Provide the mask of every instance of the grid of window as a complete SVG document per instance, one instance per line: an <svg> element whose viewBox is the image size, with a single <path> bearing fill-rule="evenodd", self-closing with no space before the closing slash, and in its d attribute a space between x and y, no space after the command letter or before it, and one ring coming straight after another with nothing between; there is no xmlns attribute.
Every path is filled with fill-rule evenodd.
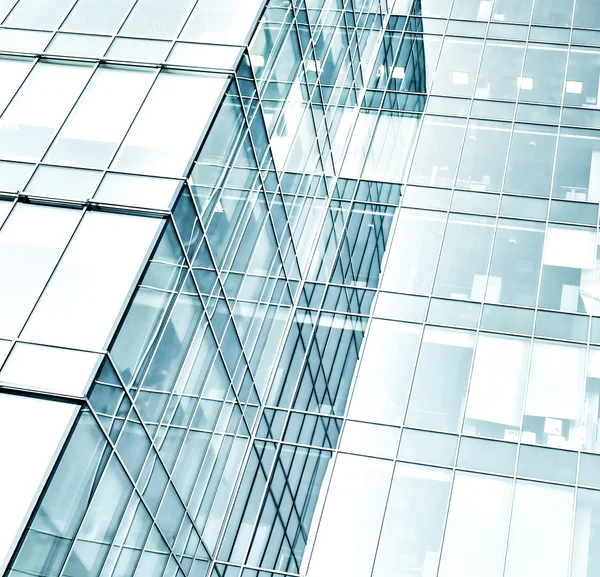
<svg viewBox="0 0 600 577"><path fill-rule="evenodd" d="M108 89L133 97L116 79L123 69L103 60L96 64L53 132L44 151L34 158L40 171L74 163L85 169L99 169L112 186L100 187L90 207L128 204L167 221L94 382L59 461L12 560L7 575L192 575L261 574L261 568L298 575L320 490L338 439L344 410L366 323L380 268L400 192L398 186L349 181L341 189L326 177L334 170L330 130L350 131L352 118L344 112L356 105L368 67L365 63L381 32L382 16L376 4L317 7L275 2L268 4L248 54L238 68L180 194L173 201L157 182L182 176L186 161L211 111L211 103L225 77L167 67L150 71L139 65L121 77L144 90L140 103L131 102L132 119L121 118L115 130L95 118L112 105L96 99ZM333 283L324 292L319 284L300 286L307 278ZM95 130L117 133L117 137L92 139ZM317 243L327 255L321 265L313 247ZM343 156L344 141L335 147L339 159ZM164 204L146 204L159 196Z"/></svg>
<svg viewBox="0 0 600 577"><path fill-rule="evenodd" d="M595 365L598 346L597 292L598 200L595 196L595 115L598 93L598 37L593 28L598 9L590 2L423 1L398 3L388 22L364 100L363 125L349 150L356 175L405 185L382 272L333 471L306 566L310 577L340 572L350 576L404 574L456 576L545 574L587 576L598 572L594 533L597 522L598 422ZM378 136L382 121L394 144ZM395 167L386 164L391 146Z"/></svg>
<svg viewBox="0 0 600 577"><path fill-rule="evenodd" d="M27 388L27 402L70 407L57 416L41 462L52 465L63 436L70 436L9 563L6 576L208 576L213 577L461 575L588 577L597 573L596 526L600 523L599 400L598 233L596 117L600 66L600 22L593 0L275 0L267 2L125 2L0 0L0 67L8 81L0 89L0 191L25 191L0 206L0 266L12 271L23 258L40 260L19 299L4 300L12 328L0 333L0 379L15 399ZM40 251L34 234L23 235L19 217L34 231L40 211L56 211L56 241ZM18 528L48 471L38 470L13 523ZM78 301L64 292L84 259L89 265ZM123 218L137 223L139 248L114 232ZM114 237L99 251L96 240L108 230ZM84 297L108 308L88 311ZM3 242L19 251L2 253Z"/></svg>

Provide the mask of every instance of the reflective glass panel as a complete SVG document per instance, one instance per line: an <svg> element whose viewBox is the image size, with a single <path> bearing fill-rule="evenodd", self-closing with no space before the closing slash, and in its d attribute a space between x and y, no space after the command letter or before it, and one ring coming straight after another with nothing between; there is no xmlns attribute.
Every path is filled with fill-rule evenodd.
<svg viewBox="0 0 600 577"><path fill-rule="evenodd" d="M552 196L572 200L587 200L593 202L600 202L600 140L597 131L577 129L563 129L559 138Z"/></svg>
<svg viewBox="0 0 600 577"><path fill-rule="evenodd" d="M537 573L549 577L564 577L568 572L571 535L573 515L573 488L526 481L517 481L515 491L506 562L505 577L520 577Z"/></svg>
<svg viewBox="0 0 600 577"><path fill-rule="evenodd" d="M25 338L50 344L99 350L103 348L116 322L119 313L161 224L159 219L89 211L84 218L57 269L28 322L23 334Z"/></svg>
<svg viewBox="0 0 600 577"><path fill-rule="evenodd" d="M446 37L442 47L432 88L433 94L439 94L468 97L472 95L475 87L478 69L483 47L483 41L475 39Z"/></svg>
<svg viewBox="0 0 600 577"><path fill-rule="evenodd" d="M33 501L46 474L70 421L76 410L74 405L0 393L0 460L4 471L12 473L0 475L0 510L2 510L2 523L0 523L0 560L6 556L20 528L32 506Z"/></svg>
<svg viewBox="0 0 600 577"><path fill-rule="evenodd" d="M409 575L416 572L421 575L436 574L437 570L447 504L452 476L451 471L430 467L398 463L395 470L373 572L373 577L388 577L392 575Z"/></svg>
<svg viewBox="0 0 600 577"><path fill-rule="evenodd" d="M117 170L129 171L161 176L181 176L189 163L196 146L226 81L226 77L171 73L162 72L159 76L120 149L111 167Z"/></svg>
<svg viewBox="0 0 600 577"><path fill-rule="evenodd" d="M494 231L494 219L464 215L450 215L445 233L433 291L436 296L483 301L486 289L486 276Z"/></svg>
<svg viewBox="0 0 600 577"><path fill-rule="evenodd" d="M330 575L341 570L347 577L362 577L371 570L377 547L378 537L384 513L387 495L392 477L393 463L372 458L340 454L337 460L329 492L330 497L326 501L309 567L309 575ZM356 503L363 503L362 507L355 507Z"/></svg>
<svg viewBox="0 0 600 577"><path fill-rule="evenodd" d="M82 396L99 362L99 355L80 351L39 346L22 343L17 343L6 363L0 372L0 381L10 384L37 390L46 390L71 395Z"/></svg>
<svg viewBox="0 0 600 577"><path fill-rule="evenodd" d="M519 100L523 101L553 104L560 104L562 99L567 55L566 49L561 46L537 44L529 44L526 53L522 75L518 78Z"/></svg>
<svg viewBox="0 0 600 577"><path fill-rule="evenodd" d="M389 424L401 424L406 406L414 367L418 351L421 334L420 326L375 319L371 325L348 414L353 418Z"/></svg>
<svg viewBox="0 0 600 577"><path fill-rule="evenodd" d="M501 191L510 135L511 125L506 123L485 121L471 121L469 123L457 176L456 186L478 191Z"/></svg>
<svg viewBox="0 0 600 577"><path fill-rule="evenodd" d="M390 245L388 261L382 277L381 286L384 290L424 294L428 294L431 290L446 221L446 215L437 212L402 209L399 216L397 228Z"/></svg>
<svg viewBox="0 0 600 577"><path fill-rule="evenodd" d="M244 44L250 27L258 10L262 4L261 0L235 0L222 3L202 2L198 3L193 11L181 37L185 40L200 42L211 42L227 44Z"/></svg>
<svg viewBox="0 0 600 577"><path fill-rule="evenodd" d="M16 338L49 278L81 217L80 211L22 204L18 204L0 231L0 270L2 274L0 285L0 336Z"/></svg>
<svg viewBox="0 0 600 577"><path fill-rule="evenodd" d="M133 10L129 15L121 31L122 34L134 36L165 38L172 38L176 36L187 17L191 8L194 4L194 0L173 0L168 3L158 0L138 0Z"/></svg>
<svg viewBox="0 0 600 577"><path fill-rule="evenodd" d="M502 577L504 568L504 560L512 497L512 479L461 472L457 472L453 485L440 564L439 577L480 577L484 575L491 577Z"/></svg>
<svg viewBox="0 0 600 577"><path fill-rule="evenodd" d="M74 0L19 0L9 15L4 24L13 27L50 29L51 30L56 29L72 5Z"/></svg>
<svg viewBox="0 0 600 577"><path fill-rule="evenodd" d="M513 131L504 186L505 191L524 195L546 197L550 196L557 132L556 128L537 125L516 124Z"/></svg>
<svg viewBox="0 0 600 577"><path fill-rule="evenodd" d="M466 410L463 433L516 441L519 433L528 367L530 343L530 339L481 333L477 341Z"/></svg>
<svg viewBox="0 0 600 577"><path fill-rule="evenodd" d="M545 224L531 221L499 219L496 231L491 261L485 292L485 302L531 306L536 304L540 271L542 266L542 254L544 243Z"/></svg>
<svg viewBox="0 0 600 577"><path fill-rule="evenodd" d="M575 525L573 539L573 550L571 562L571 575L578 577L591 577L600 571L600 560L597 553L597 543L600 519L600 492L584 489L578 489L575 516Z"/></svg>
<svg viewBox="0 0 600 577"><path fill-rule="evenodd" d="M6 106L14 95L30 70L32 65L32 61L23 59L10 59L2 58L0 61L0 74L3 80L0 86L0 111L3 111Z"/></svg>
<svg viewBox="0 0 600 577"><path fill-rule="evenodd" d="M107 166L130 125L154 79L154 72L146 69L137 69L99 68L96 72L77 105L60 131L45 157L45 161L62 164L100 168Z"/></svg>
<svg viewBox="0 0 600 577"><path fill-rule="evenodd" d="M593 276L597 253L596 229L572 226L550 224L548 228L543 258L542 276L540 289L539 306L566 312L592 312L594 291Z"/></svg>
<svg viewBox="0 0 600 577"><path fill-rule="evenodd" d="M583 398L586 348L582 346L534 339L521 438L525 442L563 448L579 449L581 433L580 429Z"/></svg>
<svg viewBox="0 0 600 577"><path fill-rule="evenodd" d="M475 341L475 334L471 332L431 327L426 327L419 355L405 423L408 426L427 428L443 431L456 432L460 426Z"/></svg>
<svg viewBox="0 0 600 577"><path fill-rule="evenodd" d="M0 157L18 160L39 160L53 136L71 109L93 70L89 66L39 62L35 67L0 119Z"/></svg>
<svg viewBox="0 0 600 577"><path fill-rule="evenodd" d="M78 0L67 18L61 27L62 29L90 34L114 34L117 30L121 22L128 12L132 4L132 0Z"/></svg>
<svg viewBox="0 0 600 577"><path fill-rule="evenodd" d="M409 182L416 184L443 186L453 186L460 152L465 131L466 121L462 119L448 119L440 117L426 116L419 136L410 173Z"/></svg>
<svg viewBox="0 0 600 577"><path fill-rule="evenodd" d="M582 419L585 428L582 432L583 445L582 448L587 451L600 453L600 348L596 347L590 347L588 355L585 394Z"/></svg>

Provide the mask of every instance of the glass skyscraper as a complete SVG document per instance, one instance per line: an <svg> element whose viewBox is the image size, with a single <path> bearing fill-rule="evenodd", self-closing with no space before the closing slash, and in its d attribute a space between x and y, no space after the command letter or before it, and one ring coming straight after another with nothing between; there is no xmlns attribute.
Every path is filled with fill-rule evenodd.
<svg viewBox="0 0 600 577"><path fill-rule="evenodd" d="M23 577L599 577L600 563L600 0L0 0L0 576Z"/></svg>

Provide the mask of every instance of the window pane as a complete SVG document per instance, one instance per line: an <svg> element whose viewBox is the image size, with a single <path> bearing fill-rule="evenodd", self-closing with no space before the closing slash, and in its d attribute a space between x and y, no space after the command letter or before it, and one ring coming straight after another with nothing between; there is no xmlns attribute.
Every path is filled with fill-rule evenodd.
<svg viewBox="0 0 600 577"><path fill-rule="evenodd" d="M573 488L526 481L517 481L515 491L505 571L505 577L522 577L528 575L544 575L544 577L563 577L568 574L569 558L573 513Z"/></svg>
<svg viewBox="0 0 600 577"><path fill-rule="evenodd" d="M181 185L181 180L170 180L153 177L148 177L108 173L104 178L98 190L94 196L95 200L118 204L151 208L168 209L175 194Z"/></svg>
<svg viewBox="0 0 600 577"><path fill-rule="evenodd" d="M104 55L112 39L105 36L95 36L84 34L60 33L56 33L46 51L47 53L65 56L100 58Z"/></svg>
<svg viewBox="0 0 600 577"><path fill-rule="evenodd" d="M354 392L349 410L349 416L358 419L397 425L402 423L421 336L421 326L374 319L372 323L358 374Z"/></svg>
<svg viewBox="0 0 600 577"><path fill-rule="evenodd" d="M455 0L451 14L451 18L485 21L489 20L492 10L493 0Z"/></svg>
<svg viewBox="0 0 600 577"><path fill-rule="evenodd" d="M58 448L59 444L76 409L74 405L40 400L21 396L0 394L0 460L4 474L0 475L0 509L2 513L2 523L0 523L0 559L4 559L7 554L28 511L33 504L33 500Z"/></svg>
<svg viewBox="0 0 600 577"><path fill-rule="evenodd" d="M482 333L477 342L464 424L463 433L509 440L517 440L520 427L529 357L530 341L522 338L487 334Z"/></svg>
<svg viewBox="0 0 600 577"><path fill-rule="evenodd" d="M114 34L117 30L122 20L128 12L132 4L132 0L79 0L61 27L62 29L80 32L102 34Z"/></svg>
<svg viewBox="0 0 600 577"><path fill-rule="evenodd" d="M13 205L13 203L9 201L0 201L0 227L2 227L6 218L10 212Z"/></svg>
<svg viewBox="0 0 600 577"><path fill-rule="evenodd" d="M583 444L581 449L592 452L600 453L600 348L591 346L588 355L586 385L584 403L584 410L582 418L585 428L582 434Z"/></svg>
<svg viewBox="0 0 600 577"><path fill-rule="evenodd" d="M593 577L600 573L600 559L598 555L598 536L600 532L600 492L583 489L578 490L575 518L575 525L573 541L573 550L571 564L571 576L576 577Z"/></svg>
<svg viewBox="0 0 600 577"><path fill-rule="evenodd" d="M542 261L545 227L544 223L500 219L498 222L485 296L486 302L531 306L535 305L537 297L539 277Z"/></svg>
<svg viewBox="0 0 600 577"><path fill-rule="evenodd" d="M0 119L0 156L9 159L36 161L40 159L55 132L66 117L83 88L91 72L91 67L80 65L68 65L42 62L37 64L16 96Z"/></svg>
<svg viewBox="0 0 600 577"><path fill-rule="evenodd" d="M571 200L587 200L591 202L600 202L600 138L597 131L588 130L564 129L559 139L552 196L558 198L565 198Z"/></svg>
<svg viewBox="0 0 600 577"><path fill-rule="evenodd" d="M28 60L22 60L2 58L0 61L0 75L2 78L0 85L0 112L3 111L25 78L32 65L32 61Z"/></svg>
<svg viewBox="0 0 600 577"><path fill-rule="evenodd" d="M517 451L517 444L504 442L492 441L462 436L457 461L457 467L495 473L510 475L514 475Z"/></svg>
<svg viewBox="0 0 600 577"><path fill-rule="evenodd" d="M460 424L475 341L475 332L426 327L420 351L405 424L411 426L451 432L457 432Z"/></svg>
<svg viewBox="0 0 600 577"><path fill-rule="evenodd" d="M103 470L102 455L107 443L101 430L91 413L82 412L78 420L73 433L62 456L31 525L31 530L52 534L56 540L68 540L73 538L85 513L92 489L97 481L96 475ZM23 551L18 557L21 562L28 547L24 546Z"/></svg>
<svg viewBox="0 0 600 577"><path fill-rule="evenodd" d="M12 346L12 342L4 340L0 340L0 365L2 365L6 359L9 353Z"/></svg>
<svg viewBox="0 0 600 577"><path fill-rule="evenodd" d="M83 220L43 295L37 305L24 330L24 338L55 345L96 350L103 349L115 322L161 223L158 219L146 218L99 212L88 212Z"/></svg>
<svg viewBox="0 0 600 577"><path fill-rule="evenodd" d="M452 476L450 471L437 468L398 463L395 470L373 573L373 577L381 577L419 575L436 575L445 516Z"/></svg>
<svg viewBox="0 0 600 577"><path fill-rule="evenodd" d="M35 167L35 164L29 164L12 162L0 161L0 189L9 192L13 192L22 191L31 176Z"/></svg>
<svg viewBox="0 0 600 577"><path fill-rule="evenodd" d="M82 97L62 128L46 156L44 161L64 164L102 168L108 164L134 118L154 78L154 72L144 69L130 69L100 68L96 72Z"/></svg>
<svg viewBox="0 0 600 577"><path fill-rule="evenodd" d="M447 18L449 14L451 2L444 0L420 0L413 8L413 12L424 17L434 17Z"/></svg>
<svg viewBox="0 0 600 577"><path fill-rule="evenodd" d="M395 65L404 69L404 79L390 79L390 88L394 88L394 84L401 92L426 93L431 90L434 74L429 72L435 71L442 44L442 37L427 35L406 33L400 44ZM425 70L429 74L424 74Z"/></svg>
<svg viewBox="0 0 600 577"><path fill-rule="evenodd" d="M405 115L400 113L382 112L379 117L371 142L370 148L367 155L362 175L362 179L390 182L402 182L406 164L409 156L420 119L419 117Z"/></svg>
<svg viewBox="0 0 600 577"><path fill-rule="evenodd" d="M537 0L535 3L532 18L532 23L551 26L570 26L572 18L574 0Z"/></svg>
<svg viewBox="0 0 600 577"><path fill-rule="evenodd" d="M14 6L16 4L17 0L0 0L0 22L2 22L6 16Z"/></svg>
<svg viewBox="0 0 600 577"><path fill-rule="evenodd" d="M400 439L400 428L384 426L352 421L347 420L340 441L339 450L346 452L390 459L395 458L398 450L398 446ZM314 440L311 444L316 444Z"/></svg>
<svg viewBox="0 0 600 577"><path fill-rule="evenodd" d="M574 26L586 28L600 28L600 14L598 11L598 6L596 0L577 0L575 9L574 22Z"/></svg>
<svg viewBox="0 0 600 577"><path fill-rule="evenodd" d="M495 0L492 19L498 21L529 23L531 16L533 0Z"/></svg>
<svg viewBox="0 0 600 577"><path fill-rule="evenodd" d="M420 133L410 173L409 182L416 184L443 186L453 186L458 164L458 160L465 130L466 121L462 119L449 119L431 116L426 116Z"/></svg>
<svg viewBox="0 0 600 577"><path fill-rule="evenodd" d="M370 572L375 554L388 491L392 476L393 463L371 458L340 454L337 460L324 510L319 527L309 568L309 575L327 575L342 574L346 577L362 577Z"/></svg>
<svg viewBox="0 0 600 577"><path fill-rule="evenodd" d="M593 277L597 246L596 237L596 229L571 226L554 225L550 224L547 232L543 259L542 278L540 290L539 306L567 312L592 312Z"/></svg>
<svg viewBox="0 0 600 577"><path fill-rule="evenodd" d="M504 191L533 196L548 197L550 196L557 132L557 128L531 125L516 124L514 129L504 185Z"/></svg>
<svg viewBox="0 0 600 577"><path fill-rule="evenodd" d="M453 485L446 530L442 550L439 577L482 577L503 577L504 559L512 496L512 479L457 472Z"/></svg>
<svg viewBox="0 0 600 577"><path fill-rule="evenodd" d="M138 0L134 9L129 16L120 33L127 35L149 37L158 37L175 38L188 15L191 8L194 4L194 0L172 0L168 2L161 0Z"/></svg>
<svg viewBox="0 0 600 577"><path fill-rule="evenodd" d="M381 283L383 289L398 292L429 294L433 281L438 259L446 217L443 213L424 211L401 209L396 230L391 243L387 265L384 270Z"/></svg>
<svg viewBox="0 0 600 577"><path fill-rule="evenodd" d="M181 39L198 42L211 42L227 44L244 44L251 25L263 0L229 0L231 1L218 3L214 2L201 2L197 4L182 34Z"/></svg>
<svg viewBox="0 0 600 577"><path fill-rule="evenodd" d="M517 468L517 476L545 480L574 484L576 479L577 459L577 453L573 451L563 451L559 450L525 445L521 445Z"/></svg>
<svg viewBox="0 0 600 577"><path fill-rule="evenodd" d="M450 467L454 466L458 436L404 428L402 432L402 437L398 453L398 458L404 461L415 462L420 462L428 464Z"/></svg>
<svg viewBox="0 0 600 577"><path fill-rule="evenodd" d="M85 518L79 530L78 538L86 540L101 541L111 541L114 537L132 490L132 486L130 480L114 454L107 465L99 482L86 512Z"/></svg>
<svg viewBox="0 0 600 577"><path fill-rule="evenodd" d="M511 129L511 124L506 123L471 120L469 123L462 155L458 172L456 186L472 190L485 191L501 191Z"/></svg>
<svg viewBox="0 0 600 577"><path fill-rule="evenodd" d="M593 107L598 107L598 90L600 79L600 52L597 50L573 47L570 52L567 73L567 80L565 88L564 100L564 104L572 106Z"/></svg>
<svg viewBox="0 0 600 577"><path fill-rule="evenodd" d="M2 280L0 284L0 335L9 338L16 338L51 274L76 227L81 215L80 211L30 205L19 203L14 210L0 231L0 273Z"/></svg>
<svg viewBox="0 0 600 577"><path fill-rule="evenodd" d="M0 381L6 383L38 390L50 391L71 395L82 396L93 374L99 363L99 355L80 351L47 347L22 343L17 343L10 356L0 373Z"/></svg>
<svg viewBox="0 0 600 577"><path fill-rule="evenodd" d="M567 53L566 49L556 46L537 44L528 44L523 71L519 81L519 100L524 101L555 104L560 104L562 99Z"/></svg>
<svg viewBox="0 0 600 577"><path fill-rule="evenodd" d="M446 37L443 44L436 71L432 89L432 93L439 94L468 97L473 94L483 47L483 41L474 39Z"/></svg>
<svg viewBox="0 0 600 577"><path fill-rule="evenodd" d="M63 18L68 10L72 5L74 0L19 0L4 23L6 25L17 28L39 28L52 30L57 28Z"/></svg>
<svg viewBox="0 0 600 577"><path fill-rule="evenodd" d="M102 172L82 169L40 165L37 169L35 173L25 188L26 193L35 196L68 199L78 199L85 200L91 197L96 189L102 177Z"/></svg>
<svg viewBox="0 0 600 577"><path fill-rule="evenodd" d="M484 299L487 272L494 229L494 220L489 218L463 215L450 215L445 234L433 291L436 296L441 296L480 301Z"/></svg>
<svg viewBox="0 0 600 577"><path fill-rule="evenodd" d="M562 448L579 449L581 433L580 429L583 394L586 350L584 346L535 340L533 346L531 363L523 423L522 441L533 444L538 444Z"/></svg>
<svg viewBox="0 0 600 577"><path fill-rule="evenodd" d="M226 81L226 77L170 73L163 72L159 76L119 151L112 168L120 170L146 173L152 175L181 176L186 168Z"/></svg>

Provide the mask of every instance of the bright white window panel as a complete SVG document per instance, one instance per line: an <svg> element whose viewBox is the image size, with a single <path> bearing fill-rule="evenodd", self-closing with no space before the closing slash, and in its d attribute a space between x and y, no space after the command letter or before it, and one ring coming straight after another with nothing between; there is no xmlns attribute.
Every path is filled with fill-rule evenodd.
<svg viewBox="0 0 600 577"><path fill-rule="evenodd" d="M92 377L95 373L100 360L101 354L22 343L17 343L0 373L0 382L24 388L64 394L74 396L83 396Z"/></svg>
<svg viewBox="0 0 600 577"><path fill-rule="evenodd" d="M0 508L2 520L0 524L0 568L8 554L25 521L47 472L52 464L56 453L77 407L74 405L0 393L0 461L3 473L0 477Z"/></svg>
<svg viewBox="0 0 600 577"><path fill-rule="evenodd" d="M181 184L181 180L109 173L105 176L93 199L98 201L130 206L159 209L168 209L171 205L174 196Z"/></svg>
<svg viewBox="0 0 600 577"><path fill-rule="evenodd" d="M197 44L181 42L177 42L170 54L167 61L174 64L195 66L203 68L226 69L233 69L238 59L240 52L240 48L236 46L226 46L206 44ZM265 66L263 57L261 66ZM253 64L257 65L257 62L253 59Z"/></svg>
<svg viewBox="0 0 600 577"><path fill-rule="evenodd" d="M112 168L119 171L139 173L154 176L179 177L183 176L200 138L212 116L213 111L229 79L228 75L209 75L162 72L155 83L112 164Z"/></svg>
<svg viewBox="0 0 600 577"><path fill-rule="evenodd" d="M117 321L123 307L162 223L160 219L99 212L88 212L82 221L23 331L22 338L30 342L87 350L103 350Z"/></svg>

